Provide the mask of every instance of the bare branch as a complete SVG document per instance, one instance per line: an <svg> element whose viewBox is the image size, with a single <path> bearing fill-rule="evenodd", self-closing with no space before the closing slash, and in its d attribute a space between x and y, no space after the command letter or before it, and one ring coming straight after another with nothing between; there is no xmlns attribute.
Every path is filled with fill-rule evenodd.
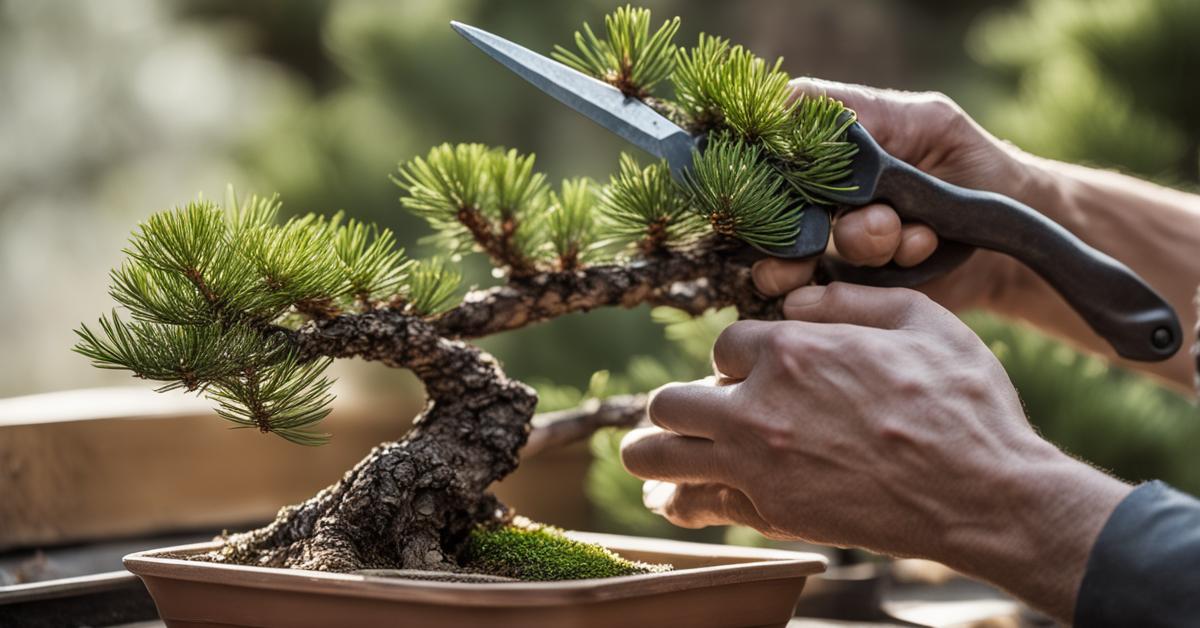
<svg viewBox="0 0 1200 628"><path fill-rule="evenodd" d="M535 415L532 421L533 430L520 454L522 459L527 459L549 450L565 446L589 437L597 430L608 427L633 428L644 418L648 399L646 393L611 397L603 400L591 399L580 406L572 409Z"/></svg>

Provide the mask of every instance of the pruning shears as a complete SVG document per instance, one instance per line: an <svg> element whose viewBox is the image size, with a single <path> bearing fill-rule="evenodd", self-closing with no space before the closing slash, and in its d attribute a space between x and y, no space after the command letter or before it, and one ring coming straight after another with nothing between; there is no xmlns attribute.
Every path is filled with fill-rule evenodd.
<svg viewBox="0 0 1200 628"><path fill-rule="evenodd" d="M879 286L916 286L942 275L965 262L978 247L1010 255L1036 272L1062 295L1082 318L1123 357L1143 361L1162 361L1176 353L1182 342L1181 325L1172 307L1130 268L1087 244L1037 211L1005 195L955 186L921 171L884 151L857 121L850 126L846 137L858 147L848 180L831 187L824 195L844 208L885 201L905 220L924 222L940 236L937 251L926 261L909 269L892 264L879 268L859 268L831 258L822 258L822 267L830 279ZM681 178L692 167L694 155L703 148L704 138L692 135L636 98L628 97L618 89L487 31L457 22L450 23L455 30L482 51L536 87L639 148L666 161L674 177ZM823 254L827 248L834 209L809 204L800 215L799 234L790 246L762 251L781 258L807 258Z"/></svg>

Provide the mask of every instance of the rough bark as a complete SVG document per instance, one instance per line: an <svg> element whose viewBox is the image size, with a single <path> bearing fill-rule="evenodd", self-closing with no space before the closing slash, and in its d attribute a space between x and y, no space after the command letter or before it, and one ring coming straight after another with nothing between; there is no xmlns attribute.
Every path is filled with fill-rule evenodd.
<svg viewBox="0 0 1200 628"><path fill-rule="evenodd" d="M673 306L694 315L716 308L736 306L744 318L779 318L778 302L758 296L753 287L750 270L755 257L744 255L744 248L705 247L697 250L672 252L623 264L597 265L574 271L543 273L526 278L516 278L504 285L467 294L462 304L437 318L434 323L444 336L454 338L477 338L519 328L567 314L608 306L633 307L643 304Z"/></svg>
<svg viewBox="0 0 1200 628"><path fill-rule="evenodd" d="M246 564L337 571L377 568L448 570L454 568L454 549L476 523L505 516L503 508L486 490L489 485L517 467L517 453L525 443L537 395L525 385L507 378L493 358L467 343L442 338L424 321L388 309L319 322L303 329L296 339L304 354L340 357L359 357L413 370L426 385L428 404L404 440L381 444L338 482L305 503L282 509L274 522L260 530L228 536L218 555L209 558Z"/></svg>
<svg viewBox="0 0 1200 628"><path fill-rule="evenodd" d="M750 260L723 248L709 247L685 252L672 252L626 265L606 265L511 279L506 285L472 293L460 305L434 320L425 320L387 308L311 322L290 337L303 357L358 357L413 371L425 384L428 402L412 429L402 440L381 444L336 483L304 503L282 509L274 522L260 529L226 536L222 548L202 558L244 564L336 571L383 569L454 570L456 549L475 524L507 518L507 509L485 490L513 470L529 435L537 397L530 387L507 378L493 357L462 341L509 330L570 313L604 306L669 305L697 314L712 308L737 306L744 317L778 318L779 303L757 297L751 287ZM634 396L556 417L523 453L530 455L553 445L576 440L607 424L634 424L643 412L644 398Z"/></svg>

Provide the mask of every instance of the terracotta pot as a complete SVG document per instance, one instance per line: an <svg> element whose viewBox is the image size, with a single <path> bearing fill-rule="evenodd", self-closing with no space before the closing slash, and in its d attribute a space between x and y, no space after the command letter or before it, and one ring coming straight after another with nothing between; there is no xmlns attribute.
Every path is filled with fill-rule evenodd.
<svg viewBox="0 0 1200 628"><path fill-rule="evenodd" d="M308 571L224 565L174 559L163 556L202 552L216 546L212 542L130 554L123 559L126 567L144 580L166 625L196 628L205 626L306 627L346 626L531 627L687 626L697 628L787 625L808 576L825 571L826 559L814 554L587 533L570 533L574 538L602 544L631 559L675 564L676 569L667 573L559 582L477 583L437 582Z"/></svg>

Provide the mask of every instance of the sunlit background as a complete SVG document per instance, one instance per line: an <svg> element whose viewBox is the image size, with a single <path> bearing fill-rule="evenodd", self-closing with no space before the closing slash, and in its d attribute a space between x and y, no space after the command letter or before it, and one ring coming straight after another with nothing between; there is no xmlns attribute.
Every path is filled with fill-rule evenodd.
<svg viewBox="0 0 1200 628"><path fill-rule="evenodd" d="M220 199L230 182L243 192L280 193L286 212L347 212L394 228L415 255L431 252L417 242L427 229L398 206L399 190L387 179L397 164L443 141L481 141L538 153L538 166L553 178L582 174L606 180L623 145L504 71L449 30L450 18L473 23L546 52L586 21L596 22L617 3L457 0L236 1L0 1L0 396L130 383L126 375L93 369L71 350L74 327L112 308L107 279L132 226L152 213L202 196ZM1040 155L1112 167L1187 189L1199 181L1200 91L1194 80L1200 65L1200 3L1193 0L759 0L743 2L646 1L658 20L682 15L681 43L690 43L700 31L722 34L766 57L783 56L789 73L903 89L944 91L998 135ZM977 315L972 322L1009 368L1035 422L1049 438L1132 479L1164 477L1187 489L1200 490L1200 463L1192 453L1200 433L1200 415L1182 399L1026 331ZM592 312L487 341L512 374L540 384L548 406L567 404L584 393L646 386L700 371L716 321L669 328L674 340L644 310ZM604 526L625 529L655 524L635 513L622 518L617 503L632 490L611 458L611 442L594 443L602 458L590 488L595 499L610 500ZM341 366L343 393L392 387L398 376L377 365ZM468 260L470 280L480 285L493 281L477 260ZM327 426L337 439L336 413Z"/></svg>

